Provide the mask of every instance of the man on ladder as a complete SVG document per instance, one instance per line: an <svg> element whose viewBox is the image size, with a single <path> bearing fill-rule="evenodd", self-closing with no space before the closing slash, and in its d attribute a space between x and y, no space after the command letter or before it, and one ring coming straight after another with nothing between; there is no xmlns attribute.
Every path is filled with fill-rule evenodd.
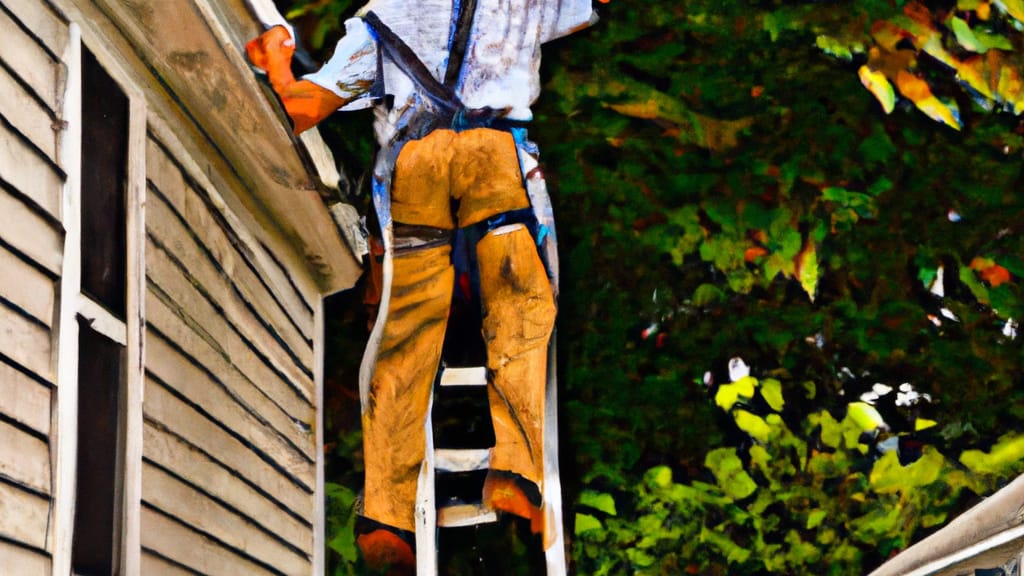
<svg viewBox="0 0 1024 576"><path fill-rule="evenodd" d="M543 500L545 386L548 378L548 347L556 312L553 287L537 248L541 235L526 188L529 149L524 125L532 118L529 106L538 97L540 44L588 26L592 21L591 0L372 0L349 21L331 59L317 72L296 81L289 68L295 45L287 26L276 26L245 46L252 64L265 71L299 134L335 111L375 106L375 130L380 147L374 169L373 198L384 248L381 303L363 362L360 380L366 478L357 542L368 566L395 574L412 574L415 564L413 543L417 483L427 444L425 426L442 348L454 281L450 239L456 228L476 227L483 334L487 350L488 390L495 436L483 497L485 507L529 519L533 532L545 535L550 528Z"/></svg>

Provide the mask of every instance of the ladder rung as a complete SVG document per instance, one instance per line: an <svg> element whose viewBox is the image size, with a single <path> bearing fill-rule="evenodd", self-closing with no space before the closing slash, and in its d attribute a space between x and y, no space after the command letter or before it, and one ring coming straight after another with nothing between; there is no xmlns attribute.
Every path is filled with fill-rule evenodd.
<svg viewBox="0 0 1024 576"><path fill-rule="evenodd" d="M440 381L440 386L483 386L487 385L486 367L480 366L479 367L445 368L442 373Z"/></svg>
<svg viewBox="0 0 1024 576"><path fill-rule="evenodd" d="M489 449L436 449L434 452L434 465L437 470L447 472L466 472L487 469L489 466L489 459L490 453Z"/></svg>
<svg viewBox="0 0 1024 576"><path fill-rule="evenodd" d="M449 528L471 526L479 524L489 523L497 521L497 515L495 511L485 508L480 504L460 504L451 506L438 508L437 519L437 526Z"/></svg>

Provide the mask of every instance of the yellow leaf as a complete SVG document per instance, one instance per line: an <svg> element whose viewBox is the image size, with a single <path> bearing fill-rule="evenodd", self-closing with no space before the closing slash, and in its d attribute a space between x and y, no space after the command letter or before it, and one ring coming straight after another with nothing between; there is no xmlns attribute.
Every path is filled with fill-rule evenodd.
<svg viewBox="0 0 1024 576"><path fill-rule="evenodd" d="M926 429L931 428L937 425L936 421L919 417L915 421L914 428L915 426L915 431L921 431Z"/></svg>
<svg viewBox="0 0 1024 576"><path fill-rule="evenodd" d="M782 410L784 406L784 399L782 393L781 382L776 379L768 378L761 382L761 392L762 396L771 408L777 412Z"/></svg>
<svg viewBox="0 0 1024 576"><path fill-rule="evenodd" d="M885 113L888 114L893 110L895 103L895 95L892 87L888 80L882 72L874 70L863 64L857 72L863 85L874 95L881 105Z"/></svg>
<svg viewBox="0 0 1024 576"><path fill-rule="evenodd" d="M737 426L742 430L746 432L752 437L759 441L764 442L768 440L771 433L771 428L763 418L741 409L734 411L734 416Z"/></svg>
<svg viewBox="0 0 1024 576"><path fill-rule="evenodd" d="M740 397L747 399L754 397L754 388L757 382L753 377L747 376L732 383L720 386L715 396L715 401L718 406L725 410L730 410Z"/></svg>
<svg viewBox="0 0 1024 576"><path fill-rule="evenodd" d="M814 241L808 240L803 249L798 255L796 259L796 275L802 287L808 295L811 302L815 301L816 288L818 281L819 271Z"/></svg>
<svg viewBox="0 0 1024 576"><path fill-rule="evenodd" d="M914 103L917 108L933 119L943 123L959 131L961 126L958 110L952 105L947 105L934 96L926 82L922 79L909 72L900 70L896 78L897 87L902 94Z"/></svg>
<svg viewBox="0 0 1024 576"><path fill-rule="evenodd" d="M1020 71L1011 66L1001 66L999 73L999 77L996 89L996 93L999 97L1001 101L1009 105L1014 114L1019 115L1024 112L1024 82L1021 77Z"/></svg>
<svg viewBox="0 0 1024 576"><path fill-rule="evenodd" d="M854 402L849 404L848 409L848 413L852 420L864 431L871 431L881 427L886 426L884 420L878 411L872 406L864 402Z"/></svg>
<svg viewBox="0 0 1024 576"><path fill-rule="evenodd" d="M979 450L966 450L961 454L960 462L973 472L983 474L1004 474L1024 458L1024 437L1012 434L1003 435L987 454Z"/></svg>
<svg viewBox="0 0 1024 576"><path fill-rule="evenodd" d="M609 104L608 106L621 114L632 117L643 119L659 119L660 107L654 99L649 99L645 101L630 102L618 104Z"/></svg>
<svg viewBox="0 0 1024 576"><path fill-rule="evenodd" d="M1024 0L995 0L994 3L1011 16L1018 21L1024 23Z"/></svg>

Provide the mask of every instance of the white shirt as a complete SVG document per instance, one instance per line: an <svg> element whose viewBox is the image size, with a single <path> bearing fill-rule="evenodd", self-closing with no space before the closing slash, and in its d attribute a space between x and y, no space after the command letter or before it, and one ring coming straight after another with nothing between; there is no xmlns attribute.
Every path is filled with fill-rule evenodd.
<svg viewBox="0 0 1024 576"><path fill-rule="evenodd" d="M540 45L545 42L568 34L592 24L591 0L478 0L466 53L456 93L468 108L511 108L507 118L524 121L533 118L529 107L539 95ZM371 10L413 50L430 72L441 81L445 77L453 15L453 0L371 0L359 12L360 16ZM345 21L346 34L338 43L332 57L321 69L305 78L351 101L342 110L360 109L374 104L368 92L377 78L377 47L370 28L359 17ZM383 143L388 141L404 117L422 107L425 98L419 94L413 81L385 56L383 60L384 89L393 99L392 109L378 108L377 137Z"/></svg>

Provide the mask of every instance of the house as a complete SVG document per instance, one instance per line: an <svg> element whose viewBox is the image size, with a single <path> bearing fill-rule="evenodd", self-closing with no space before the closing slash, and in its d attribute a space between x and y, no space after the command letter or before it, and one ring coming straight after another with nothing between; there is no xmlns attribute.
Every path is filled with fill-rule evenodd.
<svg viewBox="0 0 1024 576"><path fill-rule="evenodd" d="M0 575L133 574L318 574L323 572L323 469L320 419L323 297L353 285L361 270L348 238L354 238L335 189L340 176L315 132L296 141L275 101L248 68L241 46L262 30L242 0L0 0L0 415Z"/></svg>

